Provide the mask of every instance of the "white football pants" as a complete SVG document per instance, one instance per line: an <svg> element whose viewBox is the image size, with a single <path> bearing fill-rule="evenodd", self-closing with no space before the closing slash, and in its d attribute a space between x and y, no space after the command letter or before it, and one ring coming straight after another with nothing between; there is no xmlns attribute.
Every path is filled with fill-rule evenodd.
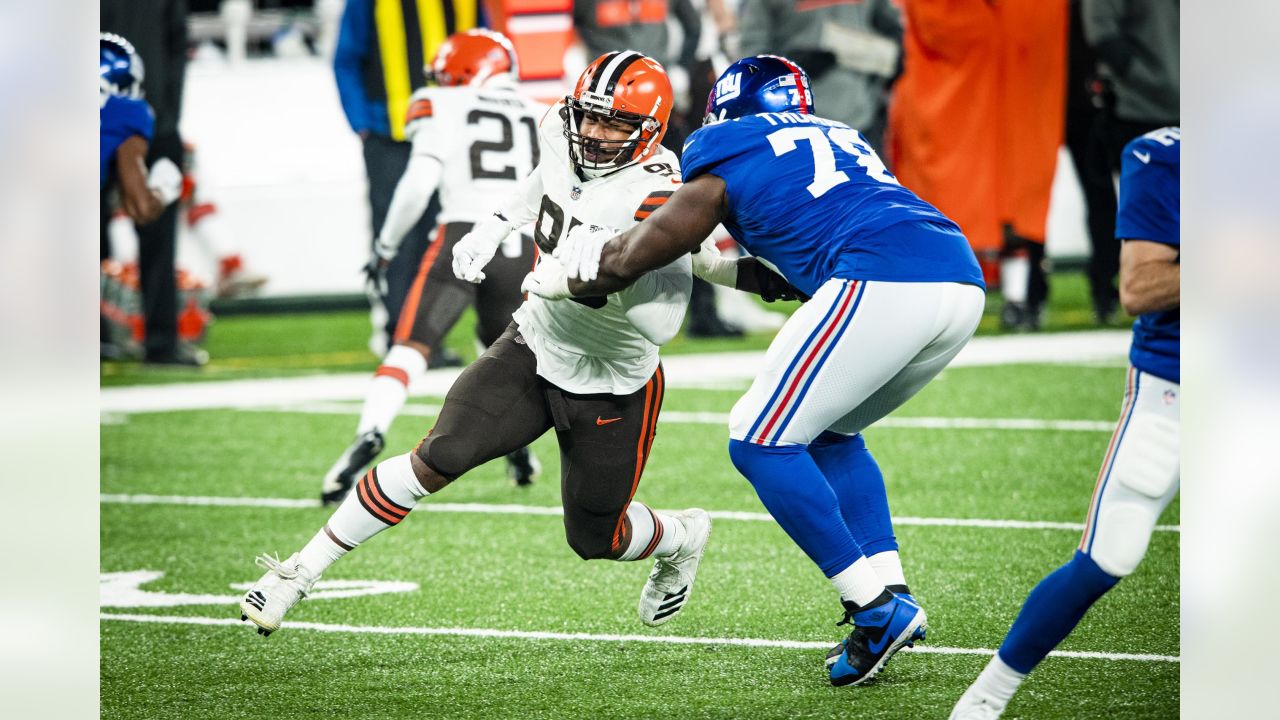
<svg viewBox="0 0 1280 720"><path fill-rule="evenodd" d="M809 444L826 429L852 436L900 406L933 378L955 357L976 331L986 298L983 289L967 284L869 281L830 279L786 322L768 349L764 366L745 395L735 404L730 416L730 438L769 446Z"/></svg>
<svg viewBox="0 0 1280 720"><path fill-rule="evenodd" d="M1092 558L1103 571L1115 577L1124 577L1132 573L1144 556L1157 520L1180 487L1180 420L1179 385L1130 367L1127 376L1121 415L1101 465L1079 550Z"/></svg>

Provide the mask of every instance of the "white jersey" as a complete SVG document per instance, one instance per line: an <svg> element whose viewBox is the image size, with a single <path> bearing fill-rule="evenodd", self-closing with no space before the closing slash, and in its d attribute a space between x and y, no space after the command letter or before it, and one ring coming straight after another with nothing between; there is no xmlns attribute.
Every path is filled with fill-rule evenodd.
<svg viewBox="0 0 1280 720"><path fill-rule="evenodd" d="M548 106L522 96L512 82L496 78L481 87L429 87L418 90L411 98L405 128L406 138L413 143L413 154L436 158L443 168L439 186L441 208L438 223L475 222L492 213L494 199L514 192L517 184L537 166L539 159L538 125Z"/></svg>
<svg viewBox="0 0 1280 720"><path fill-rule="evenodd" d="M628 394L641 388L658 368L658 343L664 342L680 330L692 286L691 259L687 256L643 276L630 287L608 296L605 306L595 309L575 300L546 300L531 294L513 316L537 358L537 374L568 392ZM625 231L662 205L680 185L678 158L662 147L647 160L606 176L582 181L572 168L557 106L543 121L541 131L541 163L523 183L516 198L502 209L505 216L517 227L533 220L535 240L541 252L551 252L570 228L586 223Z"/></svg>

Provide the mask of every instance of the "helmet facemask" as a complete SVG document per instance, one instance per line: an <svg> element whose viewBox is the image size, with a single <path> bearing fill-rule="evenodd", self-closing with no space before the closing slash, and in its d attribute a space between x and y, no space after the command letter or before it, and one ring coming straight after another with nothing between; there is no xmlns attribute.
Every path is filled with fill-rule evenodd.
<svg viewBox="0 0 1280 720"><path fill-rule="evenodd" d="M614 109L612 97L583 90L575 97L566 97L561 116L564 126L564 135L568 141L571 159L576 170L585 177L601 177L626 167L647 156L661 129L661 122L654 116ZM602 122L621 121L634 129L625 139L611 140L589 137L582 133L583 122L589 114L595 120Z"/></svg>

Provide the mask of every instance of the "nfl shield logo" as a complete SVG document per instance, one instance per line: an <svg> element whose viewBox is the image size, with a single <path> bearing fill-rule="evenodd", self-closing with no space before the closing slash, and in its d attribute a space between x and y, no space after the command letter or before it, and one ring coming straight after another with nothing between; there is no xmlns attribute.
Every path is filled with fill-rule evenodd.
<svg viewBox="0 0 1280 720"><path fill-rule="evenodd" d="M579 186L572 186L570 193L570 198L575 201L579 200L581 198L582 190Z"/></svg>

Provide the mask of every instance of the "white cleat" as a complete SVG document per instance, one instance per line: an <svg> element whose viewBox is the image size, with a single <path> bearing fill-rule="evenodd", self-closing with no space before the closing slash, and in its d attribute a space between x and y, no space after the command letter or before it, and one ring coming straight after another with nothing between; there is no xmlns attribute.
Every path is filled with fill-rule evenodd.
<svg viewBox="0 0 1280 720"><path fill-rule="evenodd" d="M643 623L649 626L659 626L671 620L682 610L691 594L697 571L711 531L711 518L703 509L693 508L675 514L686 530L686 536L680 548L671 556L657 559L644 588L639 602L638 613Z"/></svg>
<svg viewBox="0 0 1280 720"><path fill-rule="evenodd" d="M243 620L249 620L257 626L259 635L267 636L279 628L285 614L303 598L307 596L318 578L299 565L297 552L283 562L264 553L255 559L254 563L268 571L246 593L240 604Z"/></svg>
<svg viewBox="0 0 1280 720"><path fill-rule="evenodd" d="M1005 709L1005 704L1000 704L990 698L979 696L971 686L963 694L949 716L949 720L998 720Z"/></svg>

